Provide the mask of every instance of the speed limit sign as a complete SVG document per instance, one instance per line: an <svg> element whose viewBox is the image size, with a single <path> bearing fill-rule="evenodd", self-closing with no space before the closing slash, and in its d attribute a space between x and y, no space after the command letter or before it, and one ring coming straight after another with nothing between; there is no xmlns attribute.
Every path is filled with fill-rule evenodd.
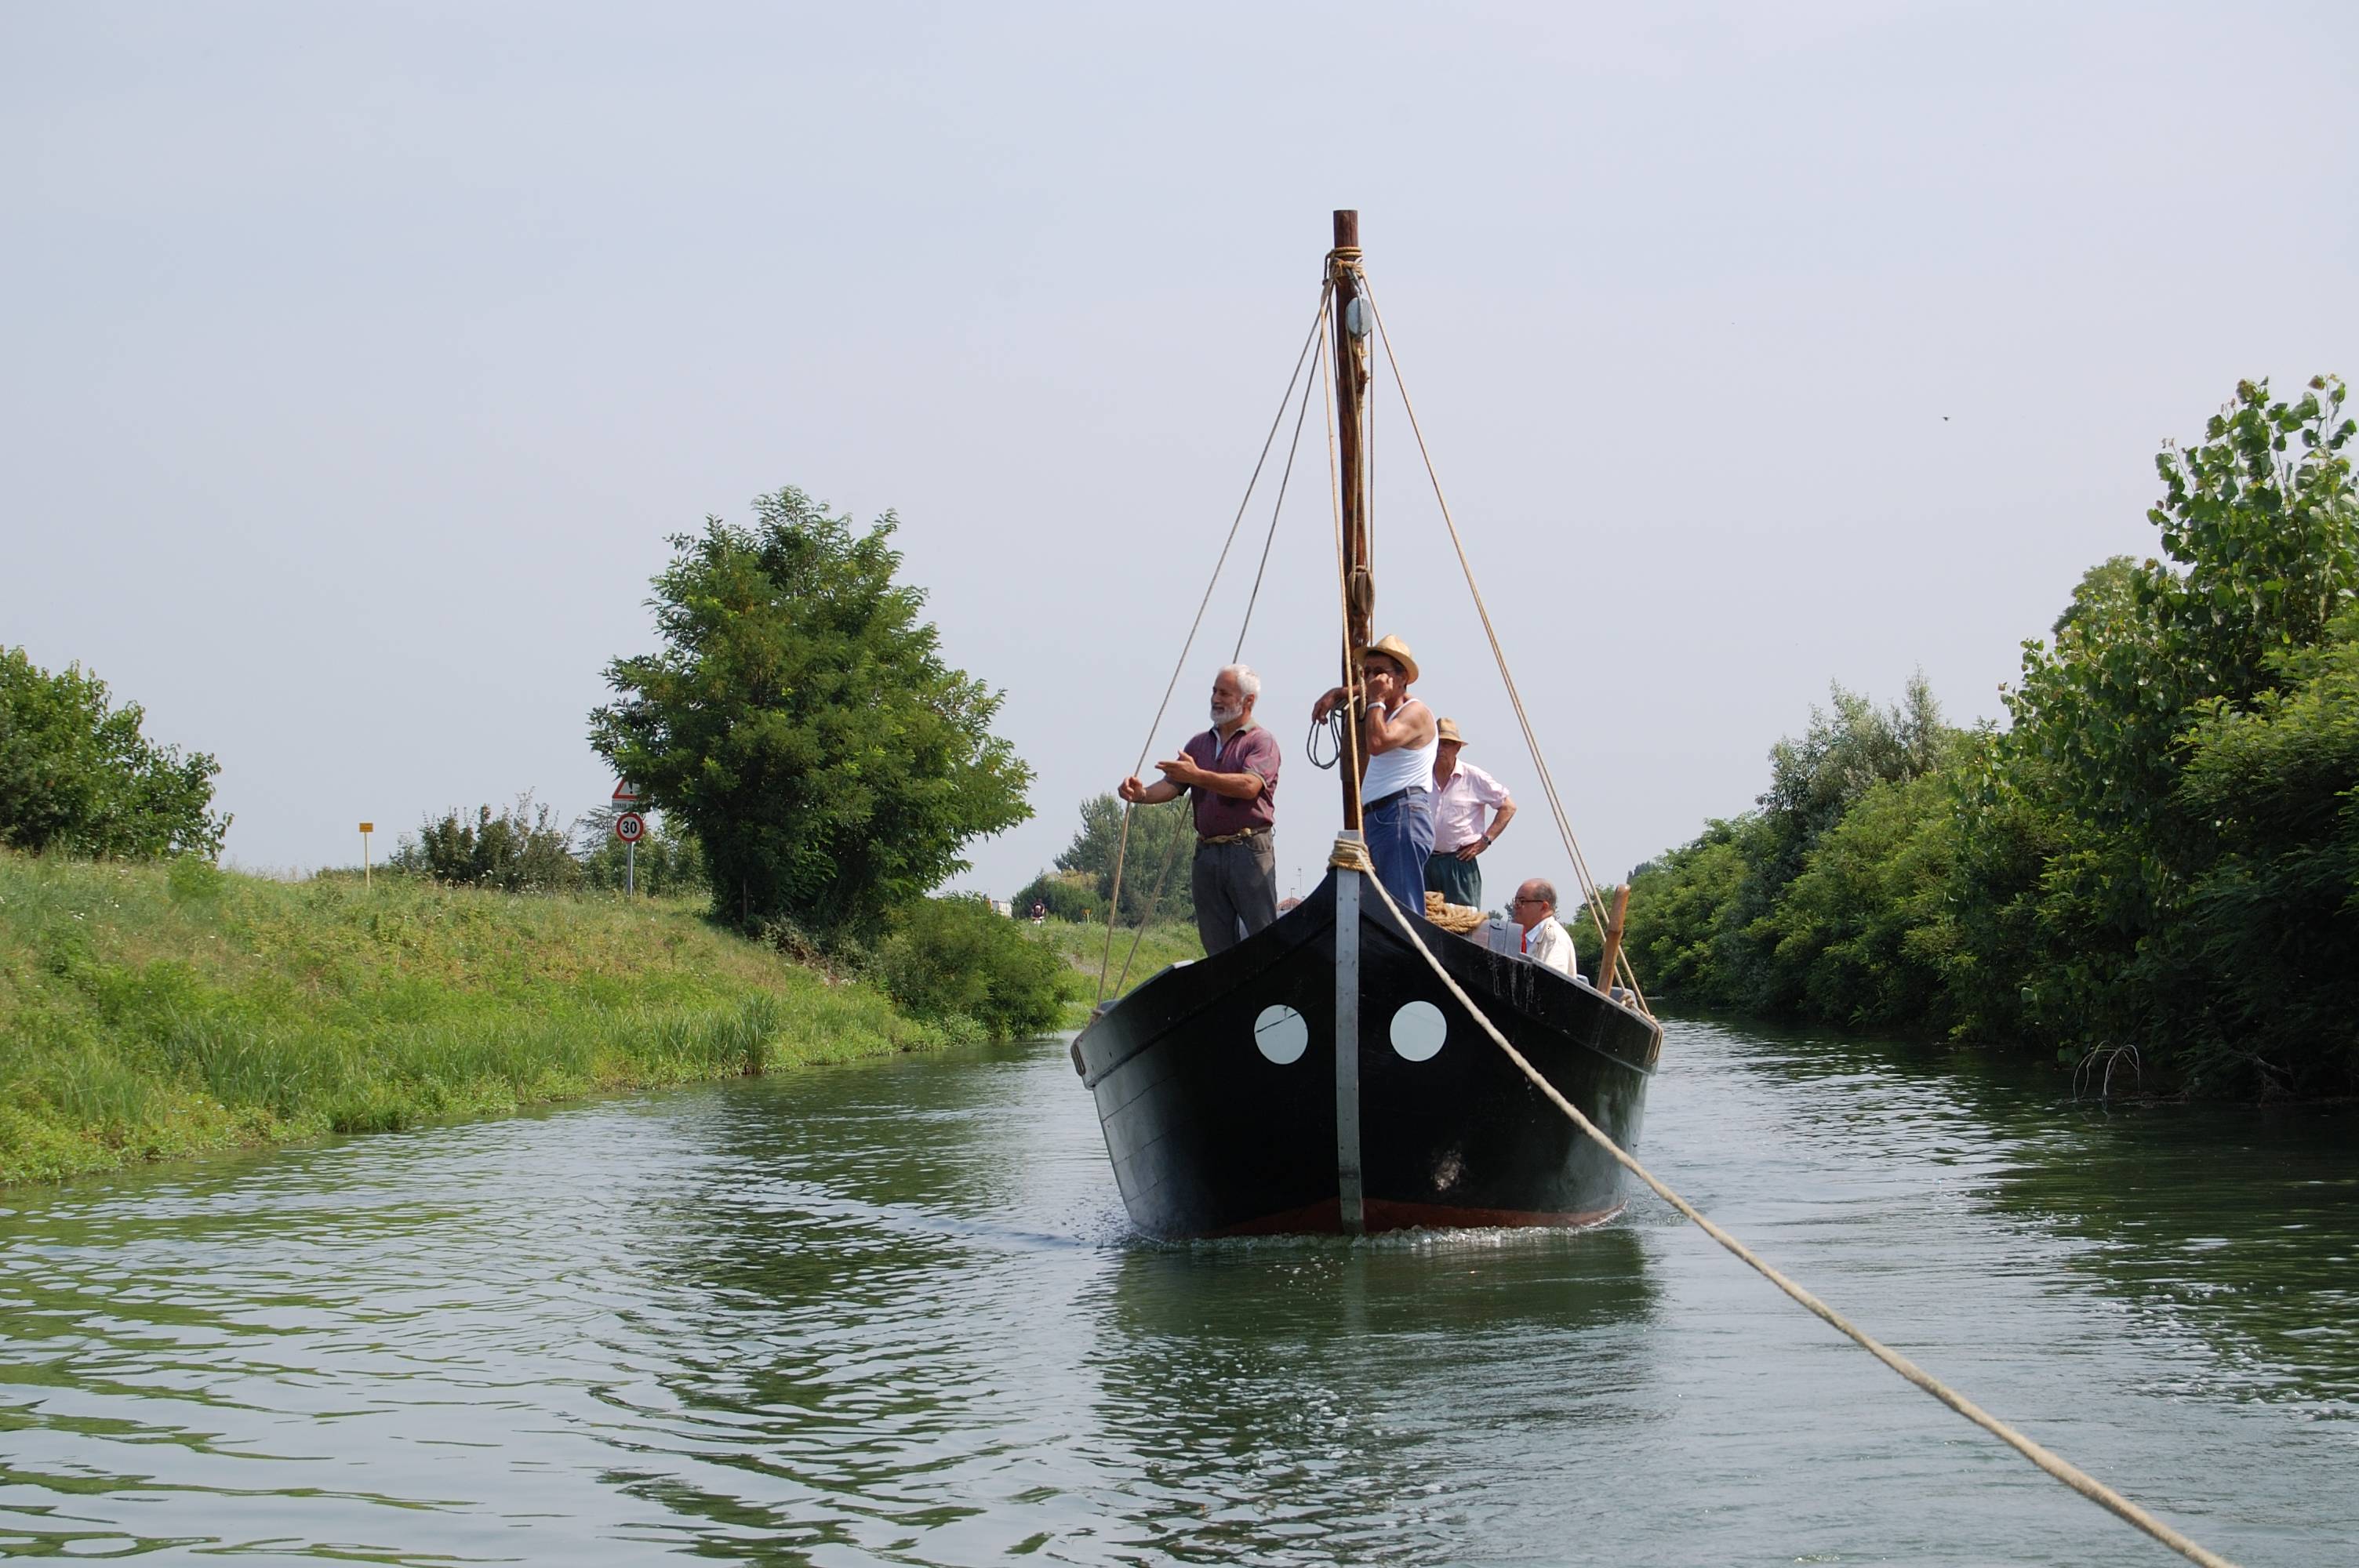
<svg viewBox="0 0 2359 1568"><path fill-rule="evenodd" d="M646 830L644 819L639 813L633 812L624 812L615 816L614 830L615 837L627 845L634 845L643 838Z"/></svg>

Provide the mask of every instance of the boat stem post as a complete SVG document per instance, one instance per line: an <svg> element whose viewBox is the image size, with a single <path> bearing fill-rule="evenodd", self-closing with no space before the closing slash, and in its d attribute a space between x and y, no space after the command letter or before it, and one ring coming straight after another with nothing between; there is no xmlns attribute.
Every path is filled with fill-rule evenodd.
<svg viewBox="0 0 2359 1568"><path fill-rule="evenodd" d="M1603 935L1603 946L1595 982L1596 990L1610 998L1614 990L1614 976L1624 941L1627 909L1631 892L1630 883L1625 882L1618 885L1614 892L1609 919Z"/></svg>
<svg viewBox="0 0 2359 1568"><path fill-rule="evenodd" d="M1335 867L1336 887L1334 937L1335 1011L1335 1066L1337 1168L1340 1224L1343 1235L1361 1236L1365 1230L1364 1176L1362 1168L1359 1066L1360 946L1361 871L1347 865ZM1338 845L1363 843L1361 832L1348 829L1339 835Z"/></svg>

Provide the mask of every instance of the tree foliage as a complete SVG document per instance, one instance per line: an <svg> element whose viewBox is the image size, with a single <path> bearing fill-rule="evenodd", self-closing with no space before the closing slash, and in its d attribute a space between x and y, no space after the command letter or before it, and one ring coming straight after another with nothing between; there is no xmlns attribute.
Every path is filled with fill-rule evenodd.
<svg viewBox="0 0 2359 1568"><path fill-rule="evenodd" d="M2288 1087L2359 1085L2359 614L2346 612L2332 642L2279 655L2273 672L2283 683L2243 712L2220 705L2191 731L2180 796L2187 812L2207 833L2205 865L2189 886L2184 939L2176 945L2203 972L2223 978L2215 1035L2243 1062Z"/></svg>
<svg viewBox="0 0 2359 1568"><path fill-rule="evenodd" d="M1799 741L1779 742L1758 811L1709 830L1635 878L1629 944L1659 991L1707 1003L1984 1040L2039 1043L2069 1060L2133 1049L2174 1086L2210 1092L2348 1093L2359 1088L2359 526L2343 383L2321 376L2290 403L2248 381L2192 446L2167 445L2158 458L2159 559L2112 558L2085 574L2046 641L2027 642L2005 729L1963 735L1943 730L1922 691L1882 715L1843 691Z"/></svg>
<svg viewBox="0 0 2359 1568"><path fill-rule="evenodd" d="M675 535L673 561L654 583L659 652L612 661L606 676L617 697L591 715L592 744L696 838L705 855L716 915L753 926L783 919L825 940L865 937L882 929L888 915L966 866L961 848L1025 819L1028 770L989 729L1002 699L983 683L942 663L919 589L894 581L902 558L888 544L897 524L889 512L864 534L791 487L757 499L750 527L709 517L701 532Z"/></svg>
<svg viewBox="0 0 2359 1568"><path fill-rule="evenodd" d="M110 859L140 859L190 853L210 860L217 857L231 818L212 812L212 781L220 768L212 755L156 744L143 734L144 711L137 704L113 705L105 682L75 665L53 675L36 666L22 648L0 648L0 843L28 851Z"/></svg>
<svg viewBox="0 0 2359 1568"><path fill-rule="evenodd" d="M1194 918L1190 873L1194 831L1190 803L1187 798L1132 809L1127 847L1122 848L1125 805L1110 793L1083 801L1079 809L1081 825L1068 849L1056 858L1057 870L1087 878L1096 895L1095 907L1101 919L1112 894L1114 863L1118 848L1123 857L1120 922L1135 925L1147 920L1188 922Z"/></svg>
<svg viewBox="0 0 2359 1568"><path fill-rule="evenodd" d="M1009 903L1016 918L1027 918L1036 903L1043 907L1048 918L1087 924L1102 918L1106 900L1098 890L1095 879L1076 871L1042 871L1015 894Z"/></svg>

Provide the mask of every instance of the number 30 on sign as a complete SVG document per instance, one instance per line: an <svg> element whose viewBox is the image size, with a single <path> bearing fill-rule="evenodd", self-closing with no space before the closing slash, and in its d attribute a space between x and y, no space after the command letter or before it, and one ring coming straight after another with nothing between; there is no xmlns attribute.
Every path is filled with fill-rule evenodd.
<svg viewBox="0 0 2359 1568"><path fill-rule="evenodd" d="M634 812L624 812L615 816L614 827L614 837L627 845L640 841L645 835L646 827L644 820L640 814Z"/></svg>

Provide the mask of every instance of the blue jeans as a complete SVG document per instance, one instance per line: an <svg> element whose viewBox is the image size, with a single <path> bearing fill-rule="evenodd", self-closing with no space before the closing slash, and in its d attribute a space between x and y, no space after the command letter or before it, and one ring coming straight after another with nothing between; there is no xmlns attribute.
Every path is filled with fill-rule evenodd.
<svg viewBox="0 0 2359 1568"><path fill-rule="evenodd" d="M1434 838L1430 793L1419 788L1406 793L1380 808L1364 812L1363 831L1369 855L1379 881L1406 915L1421 916L1424 911L1425 869Z"/></svg>

